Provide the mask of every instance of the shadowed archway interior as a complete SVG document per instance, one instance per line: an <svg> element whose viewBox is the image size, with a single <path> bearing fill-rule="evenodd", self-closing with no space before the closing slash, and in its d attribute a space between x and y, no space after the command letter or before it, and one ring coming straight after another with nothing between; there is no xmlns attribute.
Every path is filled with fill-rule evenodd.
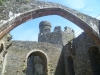
<svg viewBox="0 0 100 75"><path fill-rule="evenodd" d="M69 75L75 75L74 69L73 60L71 56L70 56L67 58L68 62L68 67Z"/></svg>
<svg viewBox="0 0 100 75"><path fill-rule="evenodd" d="M38 51L34 51L36 52L31 53L28 58L27 61L27 75L33 75L31 74L36 75L38 74L41 75L39 74L44 75L48 75L47 62L47 57L42 53Z"/></svg>
<svg viewBox="0 0 100 75"><path fill-rule="evenodd" d="M89 54L90 60L93 73L93 75L100 75L100 53L98 47L92 47L91 49L90 47Z"/></svg>

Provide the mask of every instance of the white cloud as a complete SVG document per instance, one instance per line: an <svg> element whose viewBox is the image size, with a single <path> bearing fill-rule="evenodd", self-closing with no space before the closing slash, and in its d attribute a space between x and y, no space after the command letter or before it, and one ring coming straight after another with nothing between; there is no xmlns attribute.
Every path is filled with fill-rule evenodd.
<svg viewBox="0 0 100 75"><path fill-rule="evenodd" d="M85 7L85 0L62 0L66 2L66 4L75 9L81 9Z"/></svg>

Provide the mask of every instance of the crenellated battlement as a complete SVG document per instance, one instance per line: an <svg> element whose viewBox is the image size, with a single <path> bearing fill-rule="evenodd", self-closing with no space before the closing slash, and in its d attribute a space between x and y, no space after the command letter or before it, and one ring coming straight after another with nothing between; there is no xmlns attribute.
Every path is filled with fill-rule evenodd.
<svg viewBox="0 0 100 75"><path fill-rule="evenodd" d="M57 26L55 27L53 32L61 32L62 30L61 31L61 26Z"/></svg>
<svg viewBox="0 0 100 75"><path fill-rule="evenodd" d="M43 21L41 22L40 22L39 26L40 32L38 38L38 42L46 42L54 44L63 45L67 44L68 42L69 41L73 39L74 37L74 30L73 30L69 27L66 26L64 29L66 30L62 31L61 26L57 26L55 27L53 32L50 31L51 27L51 23L47 21ZM66 40L66 38L67 38L67 39Z"/></svg>
<svg viewBox="0 0 100 75"><path fill-rule="evenodd" d="M64 27L65 30L64 31L70 32L74 33L74 30L69 27L65 26L67 27Z"/></svg>

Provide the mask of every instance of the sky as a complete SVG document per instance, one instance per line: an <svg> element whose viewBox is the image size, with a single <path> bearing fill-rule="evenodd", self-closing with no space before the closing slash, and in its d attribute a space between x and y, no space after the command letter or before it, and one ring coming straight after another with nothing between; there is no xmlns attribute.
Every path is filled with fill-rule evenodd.
<svg viewBox="0 0 100 75"><path fill-rule="evenodd" d="M77 36L82 32L84 31L78 27L78 26L67 20L62 17L55 15L48 15L50 16L46 16L30 20L24 23L13 29L10 33L13 37L12 36L12 40L16 40L31 41L37 41L38 39L39 27L39 23L42 21L46 21L50 22L52 26L51 31L53 31L54 27L57 26L61 26L61 29L64 30L64 27L67 26L71 28L75 31L75 35ZM74 9L82 13L86 14L95 18L100 19L100 0L41 0L44 1L48 1L58 3L66 6L67 7Z"/></svg>

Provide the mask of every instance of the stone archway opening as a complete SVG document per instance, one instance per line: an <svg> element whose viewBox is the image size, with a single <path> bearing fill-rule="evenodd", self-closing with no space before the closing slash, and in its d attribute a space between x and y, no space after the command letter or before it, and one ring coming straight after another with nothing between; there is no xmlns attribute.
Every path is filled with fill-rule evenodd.
<svg viewBox="0 0 100 75"><path fill-rule="evenodd" d="M70 56L67 58L68 62L68 69L69 75L75 75L74 69L73 60L71 56Z"/></svg>
<svg viewBox="0 0 100 75"><path fill-rule="evenodd" d="M47 62L47 57L46 57L44 53L43 55L43 53L39 51L34 51L36 52L33 52L28 56L27 61L27 69L26 74L29 75L48 75Z"/></svg>
<svg viewBox="0 0 100 75"><path fill-rule="evenodd" d="M100 53L98 47L93 47L89 49L89 55L92 69L93 73L93 75L100 75Z"/></svg>

